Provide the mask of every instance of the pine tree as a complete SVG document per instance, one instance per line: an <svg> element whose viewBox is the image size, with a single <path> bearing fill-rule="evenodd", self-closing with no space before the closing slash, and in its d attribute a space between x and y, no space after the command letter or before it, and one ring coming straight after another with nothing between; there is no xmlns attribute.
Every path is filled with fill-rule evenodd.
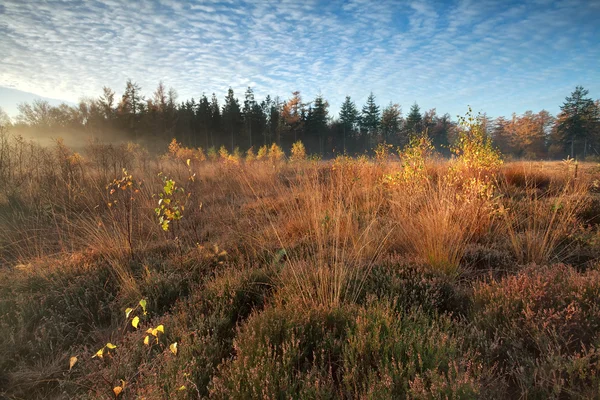
<svg viewBox="0 0 600 400"><path fill-rule="evenodd" d="M293 142L299 140L299 135L303 128L303 124L305 117L303 119L303 113L305 113L304 106L302 102L301 96L299 91L292 92L292 98L284 103L281 110L281 116L285 125L284 126L284 130L290 133L290 136L293 135Z"/></svg>
<svg viewBox="0 0 600 400"><path fill-rule="evenodd" d="M197 105L196 110L196 123L198 128L198 132L204 140L204 144L207 150L213 144L209 142L209 133L211 122L211 111L210 104L205 94L203 93Z"/></svg>
<svg viewBox="0 0 600 400"><path fill-rule="evenodd" d="M125 90L118 108L119 116L121 118L123 127L134 133L136 141L138 134L138 127L140 120L140 115L144 110L144 103L143 105L144 98L141 94L141 88L138 84L133 82L129 79L126 84Z"/></svg>
<svg viewBox="0 0 600 400"><path fill-rule="evenodd" d="M103 95L98 98L98 104L102 111L105 119L109 121L113 119L114 113L114 102L115 92L108 87L103 87Z"/></svg>
<svg viewBox="0 0 600 400"><path fill-rule="evenodd" d="M211 99L210 107L211 117L211 122L210 137L211 147L216 147L222 143L215 143L215 136L219 135L221 131L221 116L220 109L217 98L215 93L213 93Z"/></svg>
<svg viewBox="0 0 600 400"><path fill-rule="evenodd" d="M319 149L320 154L324 154L324 147L325 137L327 132L328 110L329 105L327 101L326 102L320 94L314 99L314 105L309 110L309 116L306 118L309 129L309 134L318 137Z"/></svg>
<svg viewBox="0 0 600 400"><path fill-rule="evenodd" d="M376 105L375 100L375 95L371 92L368 98L366 103L363 107L361 116L360 120L360 124L361 130L365 138L365 144L367 148L370 148L372 143L373 138L377 135L377 131L380 123L380 108Z"/></svg>
<svg viewBox="0 0 600 400"><path fill-rule="evenodd" d="M383 142L386 143L403 144L399 137L401 118L402 113L399 104L393 104L391 103L383 110L381 120L380 126L380 130L382 135Z"/></svg>
<svg viewBox="0 0 600 400"><path fill-rule="evenodd" d="M407 117L406 124L406 130L408 135L410 136L418 134L422 132L422 118L419 107L416 102L411 106L410 112Z"/></svg>
<svg viewBox="0 0 600 400"><path fill-rule="evenodd" d="M351 99L350 96L346 96L345 100L341 107L339 116L340 120L343 130L343 148L344 154L346 151L346 137L353 134L359 121L359 114L355 104Z"/></svg>
<svg viewBox="0 0 600 400"><path fill-rule="evenodd" d="M239 133L240 128L243 122L239 101L235 98L233 89L229 88L227 96L225 98L225 102L222 109L222 115L225 131L230 134L231 142L231 152L233 152L235 148L235 135Z"/></svg>
<svg viewBox="0 0 600 400"><path fill-rule="evenodd" d="M594 102L591 98L586 97L589 91L578 85L575 90L566 100L561 107L561 111L558 117L556 129L557 137L571 157L575 157L579 155L585 157L589 149L600 150L598 136L599 111Z"/></svg>
<svg viewBox="0 0 600 400"><path fill-rule="evenodd" d="M242 113L243 113L244 126L248 137L249 145L248 147L252 147L254 142L252 136L253 125L254 125L258 116L256 114L255 116L257 103L256 103L253 91L251 87L248 87L246 91L245 96L244 105Z"/></svg>

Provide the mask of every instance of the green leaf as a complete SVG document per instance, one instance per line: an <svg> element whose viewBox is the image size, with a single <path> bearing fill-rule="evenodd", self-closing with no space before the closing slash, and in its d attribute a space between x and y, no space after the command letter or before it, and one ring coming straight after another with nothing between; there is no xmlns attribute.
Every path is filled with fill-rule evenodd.
<svg viewBox="0 0 600 400"><path fill-rule="evenodd" d="M146 312L146 307L147 303L145 299L141 299L139 302L139 304L142 308L142 310L143 310L145 314Z"/></svg>

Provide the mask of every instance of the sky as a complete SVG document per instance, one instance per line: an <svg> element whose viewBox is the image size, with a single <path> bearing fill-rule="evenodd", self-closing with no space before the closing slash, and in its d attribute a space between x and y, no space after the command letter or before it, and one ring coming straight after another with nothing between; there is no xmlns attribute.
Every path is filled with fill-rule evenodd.
<svg viewBox="0 0 600 400"><path fill-rule="evenodd" d="M82 97L99 97L103 86L112 87L120 97L128 77L138 83L149 98L160 80L177 90L180 101L216 93L221 103L230 86L241 102L247 86L252 87L259 101L268 94L286 99L297 89L308 102L321 93L329 103L331 114L336 115L346 95L350 95L360 109L371 91L382 108L391 102L400 104L405 115L416 101L423 111L431 108L454 117L465 113L468 105L492 117L545 109L556 115L565 98L578 84L589 90L592 98L600 98L600 0L535 0L523 2L476 0L437 1L335 0L178 1L64 0L32 1L0 0L0 106L14 114L16 103L27 97L18 92L75 103Z"/></svg>

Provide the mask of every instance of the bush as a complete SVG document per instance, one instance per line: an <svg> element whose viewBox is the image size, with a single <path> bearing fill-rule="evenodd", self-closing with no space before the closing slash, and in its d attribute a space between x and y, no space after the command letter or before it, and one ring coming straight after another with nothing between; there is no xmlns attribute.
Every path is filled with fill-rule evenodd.
<svg viewBox="0 0 600 400"><path fill-rule="evenodd" d="M108 360L89 360L79 385L91 388L89 394L95 398L112 389L106 382L116 384L122 379L127 382L124 393L135 397L166 398L206 396L208 384L221 360L231 357L233 349L232 344L237 325L245 320L252 311L262 308L272 289L272 272L258 269L251 270L227 269L200 286L195 287L188 298L181 301L174 307L172 314L141 323L138 331L128 326L129 333L121 340L116 340L118 357ZM165 332L159 343L151 348L142 344L148 328L163 324ZM168 345L176 342L178 346L177 354L173 354Z"/></svg>
<svg viewBox="0 0 600 400"><path fill-rule="evenodd" d="M302 161L306 159L306 151L304 145L301 141L297 141L292 145L290 161L294 162L295 161Z"/></svg>
<svg viewBox="0 0 600 400"><path fill-rule="evenodd" d="M372 303L368 307L344 306L331 309L324 308L301 311L292 308L274 307L253 315L241 329L235 341L236 357L219 368L219 375L212 380L210 396L217 399L280 398L440 398L475 398L479 392L479 366L469 360L470 353L464 349L460 337L452 332L451 323L447 318L432 319L419 312L396 313L390 305Z"/></svg>
<svg viewBox="0 0 600 400"><path fill-rule="evenodd" d="M19 398L31 398L50 395L56 390L64 372L67 368L70 352L77 346L91 343L99 330L109 327L117 310L114 303L119 289L112 278L109 265L93 260L70 262L60 261L59 267L48 265L26 265L20 269L2 272L0 279L0 371L1 379L7 382L5 388L11 388L9 394Z"/></svg>
<svg viewBox="0 0 600 400"><path fill-rule="evenodd" d="M513 388L528 398L562 398L577 395L585 399L597 396L600 383L597 346L599 342L600 324L600 271L593 270L580 275L571 267L559 264L551 267L531 267L515 276L507 277L497 282L476 284L474 295L475 306L473 318L475 324L488 337L483 349L490 364L498 363Z"/></svg>
<svg viewBox="0 0 600 400"><path fill-rule="evenodd" d="M426 266L412 264L397 258L390 258L373 267L369 276L366 281L361 302L365 302L366 296L375 296L380 300L393 299L398 312L407 311L413 308L420 308L429 314L444 313L451 313L457 315L462 315L467 313L470 306L470 299L463 289L459 288L455 282L445 274L432 270Z"/></svg>

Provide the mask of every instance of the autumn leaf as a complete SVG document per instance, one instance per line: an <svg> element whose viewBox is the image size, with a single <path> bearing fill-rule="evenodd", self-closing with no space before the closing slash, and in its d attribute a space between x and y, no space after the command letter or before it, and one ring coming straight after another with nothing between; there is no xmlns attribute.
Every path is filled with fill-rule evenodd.
<svg viewBox="0 0 600 400"><path fill-rule="evenodd" d="M69 366L69 370L71 370L76 363L77 363L78 359L76 356L72 356L71 358L70 356Z"/></svg>
<svg viewBox="0 0 600 400"><path fill-rule="evenodd" d="M137 329L138 328L139 320L140 320L138 316L137 316L135 317L134 317L131 323L133 327Z"/></svg>
<svg viewBox="0 0 600 400"><path fill-rule="evenodd" d="M177 343L178 342L176 342L172 343L169 347L170 351L175 355L176 355L178 350Z"/></svg>
<svg viewBox="0 0 600 400"><path fill-rule="evenodd" d="M101 358L103 358L103 354L105 347L104 347L100 349L99 349L92 358L96 357Z"/></svg>
<svg viewBox="0 0 600 400"><path fill-rule="evenodd" d="M145 316L146 314L146 307L147 303L145 299L141 299L139 302L140 307L141 306L144 313Z"/></svg>

